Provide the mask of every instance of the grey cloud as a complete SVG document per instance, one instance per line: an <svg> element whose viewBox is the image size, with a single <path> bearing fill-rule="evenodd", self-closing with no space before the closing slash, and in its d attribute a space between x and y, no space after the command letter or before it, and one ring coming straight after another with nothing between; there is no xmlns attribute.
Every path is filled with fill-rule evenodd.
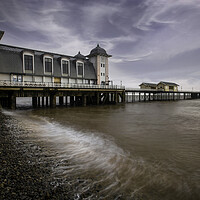
<svg viewBox="0 0 200 200"><path fill-rule="evenodd" d="M110 65L111 78L119 80L124 77L127 85L134 84L146 80L155 82L159 79L163 79L171 81L178 79L186 88L189 80L195 81L195 88L200 81L194 72L199 72L200 24L200 1L198 0L131 0L76 0L70 1L60 0L56 1L50 0L32 0L28 1L24 0L16 1L12 0L0 1L0 26L5 32L2 43L33 48L74 55L80 50L84 54L88 54L93 47L98 43L113 55Z"/></svg>

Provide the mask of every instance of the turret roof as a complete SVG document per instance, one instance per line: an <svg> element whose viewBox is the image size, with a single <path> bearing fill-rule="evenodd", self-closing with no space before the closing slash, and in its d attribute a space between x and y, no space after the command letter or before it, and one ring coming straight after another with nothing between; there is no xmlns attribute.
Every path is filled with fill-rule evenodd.
<svg viewBox="0 0 200 200"><path fill-rule="evenodd" d="M90 53L87 57L91 57L99 55L109 57L111 57L111 55L108 55L106 51L106 50L101 47L100 46L98 43L96 48L95 46L94 50L93 48Z"/></svg>

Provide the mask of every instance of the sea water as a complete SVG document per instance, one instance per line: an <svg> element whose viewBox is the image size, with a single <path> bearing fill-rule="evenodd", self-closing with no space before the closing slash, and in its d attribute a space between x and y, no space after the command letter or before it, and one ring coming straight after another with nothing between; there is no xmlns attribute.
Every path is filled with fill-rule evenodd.
<svg viewBox="0 0 200 200"><path fill-rule="evenodd" d="M54 158L54 166L52 169L52 175L63 180L63 184L67 182L77 187L76 193L76 199L80 199L81 195L85 193L85 199L144 199L153 200L160 199L164 200L175 199L185 200L200 199L200 100L190 100L170 102L146 102L106 106L74 107L58 107L54 109L47 108L33 109L29 108L29 102L24 103L21 99L18 102L18 110L11 112L6 111L3 113L12 115L12 117L17 119L22 126L29 131L29 139L34 143L41 143L44 147L44 153ZM77 186L77 176L80 181Z"/></svg>

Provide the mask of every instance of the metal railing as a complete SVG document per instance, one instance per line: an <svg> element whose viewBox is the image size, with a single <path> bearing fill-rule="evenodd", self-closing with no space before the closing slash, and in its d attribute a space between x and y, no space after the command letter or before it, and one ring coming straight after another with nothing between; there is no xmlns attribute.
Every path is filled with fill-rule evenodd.
<svg viewBox="0 0 200 200"><path fill-rule="evenodd" d="M167 92L171 93L169 92L178 93L199 93L200 91L196 90L188 91L190 90L182 90L174 91L172 90L166 91L163 89L148 89L134 88L125 88L126 92L133 92L131 91L136 92Z"/></svg>
<svg viewBox="0 0 200 200"><path fill-rule="evenodd" d="M0 81L0 86L7 87L25 87L42 88L66 88L77 89L81 88L86 89L125 89L125 86L117 85L100 85L84 84L66 83L62 83L44 82L32 82L26 81L20 82L14 81L2 80L4 81Z"/></svg>
<svg viewBox="0 0 200 200"><path fill-rule="evenodd" d="M153 91L151 92L156 91L164 91L164 89L148 89L134 88L126 88L126 90L127 92L131 91L129 92L134 91L138 92L137 91L139 92L146 91Z"/></svg>

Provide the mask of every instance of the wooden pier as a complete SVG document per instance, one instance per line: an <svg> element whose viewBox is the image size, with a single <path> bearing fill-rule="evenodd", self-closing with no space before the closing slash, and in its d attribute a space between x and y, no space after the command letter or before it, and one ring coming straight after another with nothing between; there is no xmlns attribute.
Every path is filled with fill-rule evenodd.
<svg viewBox="0 0 200 200"><path fill-rule="evenodd" d="M15 82L11 82L5 81L0 83L0 107L14 109L16 109L16 97L32 97L32 105L34 108L41 107L48 107L55 108L57 104L64 106L76 106L99 105L111 104L124 103L139 102L154 101L170 101L181 100L196 99L200 99L200 92L194 91L169 91L141 89L125 89L125 87L121 86L95 85L73 84L66 84L44 83L23 82L23 83Z"/></svg>
<svg viewBox="0 0 200 200"><path fill-rule="evenodd" d="M149 89L132 89L130 88L125 90L125 96L126 94L125 101L127 103L135 102L137 101L139 102L144 101L142 102L149 101L168 101L183 100L196 99L200 99L200 91L168 91Z"/></svg>
<svg viewBox="0 0 200 200"><path fill-rule="evenodd" d="M39 107L48 107L55 108L58 100L59 105L68 106L79 106L96 105L115 104L120 102L123 103L125 102L125 88L121 86L94 85L74 84L66 84L38 83L26 82L20 83L16 82L16 83L5 81L0 83L0 106L12 109L16 109L16 97L32 97L32 105L34 108Z"/></svg>

